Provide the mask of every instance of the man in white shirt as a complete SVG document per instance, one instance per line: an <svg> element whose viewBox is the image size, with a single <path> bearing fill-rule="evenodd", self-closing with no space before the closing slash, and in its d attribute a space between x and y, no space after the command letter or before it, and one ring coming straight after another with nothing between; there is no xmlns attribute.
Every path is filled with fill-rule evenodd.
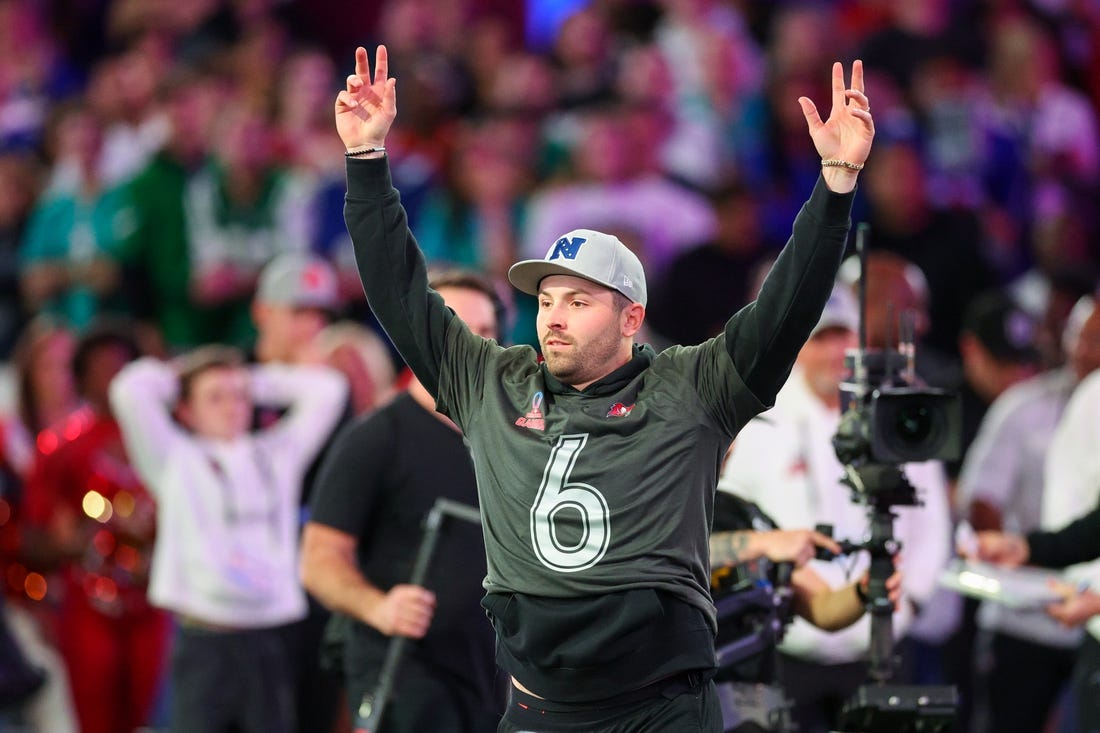
<svg viewBox="0 0 1100 733"><path fill-rule="evenodd" d="M158 502L157 535L150 574L150 602L175 613L179 628L172 660L172 731L286 733L293 730L295 714L291 693L291 671L279 626L305 617L306 599L297 577L298 494L304 472L341 413L347 390L342 376L325 367L265 366L247 370L241 352L223 347L204 347L183 358L176 367L146 358L126 366L111 384L110 400L134 466ZM249 433L253 404L289 404L287 415L267 429ZM172 419L174 408L182 425Z"/></svg>
<svg viewBox="0 0 1100 733"><path fill-rule="evenodd" d="M956 498L960 512L978 530L1001 530L1023 535L1040 527L1044 488L1044 468L1054 432L1079 381L1100 366L1100 316L1091 297L1083 298L1071 313L1063 340L1069 362L1064 368L1048 371L1008 388L990 407L963 464ZM1064 683L1068 681L1082 636L1080 629L1066 628L1039 609L1023 610L983 601L977 614L981 654L975 655L979 701L977 729L1005 733L1025 733L1042 729Z"/></svg>
<svg viewBox="0 0 1100 733"><path fill-rule="evenodd" d="M870 531L866 508L852 501L851 490L840 482L843 472L831 442L840 419L839 384L845 376L844 351L854 347L859 311L849 290L837 286L797 360L794 371L777 396L775 407L750 422L738 435L722 473L718 487L756 503L782 527L811 527L821 523L833 525L835 537L861 541ZM781 646L780 680L795 702L794 717L804 733L828 730L840 707L866 678L866 661L870 639L869 616L837 633L822 632L799 618L791 625ZM935 589L937 575L947 560L950 540L945 477L940 463L907 464L905 472L925 506L896 508L895 535L902 542L903 600L893 618L894 636L903 636L913 620L913 603L927 602ZM861 576L870 564L866 552L850 557L839 557L831 561L811 560L808 565L831 587L838 588Z"/></svg>
<svg viewBox="0 0 1100 733"><path fill-rule="evenodd" d="M1057 530L1094 509L1100 498L1100 372L1095 371L1080 383L1070 399L1051 441L1044 472L1044 489L1042 503L1042 530ZM1071 598L1051 610L1051 614L1067 625L1084 625L1087 633L1079 649L1073 679L1079 729L1083 731L1100 731L1100 616L1076 613L1085 606ZM1100 560L1068 567L1066 574L1070 582L1100 587Z"/></svg>

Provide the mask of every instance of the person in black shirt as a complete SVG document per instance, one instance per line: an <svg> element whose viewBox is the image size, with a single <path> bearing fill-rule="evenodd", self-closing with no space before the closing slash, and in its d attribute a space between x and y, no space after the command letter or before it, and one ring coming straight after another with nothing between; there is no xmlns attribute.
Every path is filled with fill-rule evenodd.
<svg viewBox="0 0 1100 733"><path fill-rule="evenodd" d="M391 636L402 636L417 640L402 667L385 719L386 733L433 731L467 733L495 730L503 700L495 680L492 632L479 605L487 565L479 526L445 522L425 587L407 584L419 542L421 522L439 496L477 506L476 485L469 457L455 424L435 411L434 400L415 378L406 392L381 410L350 425L340 436L322 465L303 538L302 575L307 589L323 603L355 620L344 654L347 695L354 718L364 693L375 687ZM472 331L495 339L499 324L491 289L469 276L443 275L432 284Z"/></svg>

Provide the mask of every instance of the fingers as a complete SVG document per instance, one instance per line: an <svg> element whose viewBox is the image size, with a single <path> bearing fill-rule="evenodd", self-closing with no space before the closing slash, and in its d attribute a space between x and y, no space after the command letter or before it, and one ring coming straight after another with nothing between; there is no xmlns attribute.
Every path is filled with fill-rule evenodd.
<svg viewBox="0 0 1100 733"><path fill-rule="evenodd" d="M816 546L824 548L837 555L841 554L841 549L838 543L831 538L816 531L812 531L810 534L810 539Z"/></svg>
<svg viewBox="0 0 1100 733"><path fill-rule="evenodd" d="M832 69L832 106L831 115L835 115L842 110L845 105L845 88L843 72L843 65L839 62L834 62Z"/></svg>
<svg viewBox="0 0 1100 733"><path fill-rule="evenodd" d="M375 71L374 84L384 83L388 78L388 51L384 45L378 45L376 52Z"/></svg>
<svg viewBox="0 0 1100 733"><path fill-rule="evenodd" d="M808 126L811 136L817 130L824 126L814 102L807 97L800 97L798 101L802 109L804 115L807 121Z"/></svg>
<svg viewBox="0 0 1100 733"><path fill-rule="evenodd" d="M857 109L869 110L870 106L869 101L865 94L861 91L853 88L845 91L845 97L855 103ZM852 109L852 105L849 105L849 109Z"/></svg>
<svg viewBox="0 0 1100 733"><path fill-rule="evenodd" d="M412 638L422 638L429 628L434 612L436 602L434 594L420 586L399 585L390 590L390 599L392 603L392 634Z"/></svg>
<svg viewBox="0 0 1100 733"><path fill-rule="evenodd" d="M357 98L347 91L342 91L337 95L336 107L337 113L354 109L360 106Z"/></svg>
<svg viewBox="0 0 1100 733"><path fill-rule="evenodd" d="M851 84L852 89L857 90L861 93L865 91L863 62L859 59L857 59L853 62Z"/></svg>
<svg viewBox="0 0 1100 733"><path fill-rule="evenodd" d="M383 108L388 114L392 116L396 115L396 79L391 78L386 80L386 85L383 94Z"/></svg>
<svg viewBox="0 0 1100 733"><path fill-rule="evenodd" d="M366 49L360 46L356 48L355 57L355 74L365 79L369 77L369 73L368 58Z"/></svg>

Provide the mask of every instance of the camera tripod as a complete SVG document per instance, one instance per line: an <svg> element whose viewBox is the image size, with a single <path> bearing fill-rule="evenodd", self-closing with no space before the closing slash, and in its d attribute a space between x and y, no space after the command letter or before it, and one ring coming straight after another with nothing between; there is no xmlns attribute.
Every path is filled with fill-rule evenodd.
<svg viewBox="0 0 1100 733"><path fill-rule="evenodd" d="M894 506L919 506L915 490L906 478L901 468L895 465L867 463L857 467L845 463L845 482L853 491L854 498L867 505L871 531L868 541L860 544L844 543L846 548L867 550L871 557L868 589L867 610L871 617L869 684L860 687L842 709L840 731L852 733L936 733L948 730L954 721L958 703L957 690L952 686L910 685L890 685L895 669L892 617L894 609L888 597L886 581L894 572L894 556L900 547L893 535Z"/></svg>

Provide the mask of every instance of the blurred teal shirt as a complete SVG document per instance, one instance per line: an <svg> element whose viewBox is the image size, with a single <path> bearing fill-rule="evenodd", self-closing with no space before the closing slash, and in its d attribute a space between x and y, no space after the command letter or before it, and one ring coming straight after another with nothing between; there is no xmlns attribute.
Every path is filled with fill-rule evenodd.
<svg viewBox="0 0 1100 733"><path fill-rule="evenodd" d="M20 254L21 269L26 270L40 264L85 263L104 258L119 262L123 255L124 243L135 227L135 214L121 186L104 191L94 198L86 198L73 191L47 191L37 203L32 213ZM45 310L66 320L72 327L80 329L88 325L105 305L104 299L83 285L75 285L56 294L47 304Z"/></svg>

